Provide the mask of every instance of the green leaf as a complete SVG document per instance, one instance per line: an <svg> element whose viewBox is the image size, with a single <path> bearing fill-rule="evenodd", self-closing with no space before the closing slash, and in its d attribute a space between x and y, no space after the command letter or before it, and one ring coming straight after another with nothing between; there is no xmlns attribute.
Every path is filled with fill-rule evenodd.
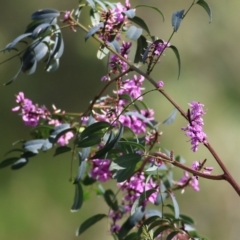
<svg viewBox="0 0 240 240"><path fill-rule="evenodd" d="M178 64L178 80L180 76L181 67L181 63L180 56L178 50L175 46L171 45L172 46L168 47L172 49L174 53L177 58Z"/></svg>
<svg viewBox="0 0 240 240"><path fill-rule="evenodd" d="M148 5L138 5L134 8L143 7L150 8L157 11L162 17L164 22L165 19L163 14L158 8Z"/></svg>
<svg viewBox="0 0 240 240"><path fill-rule="evenodd" d="M139 150L145 151L145 147L142 145L138 143L130 141L119 141L120 146L121 145L125 145L132 146Z"/></svg>
<svg viewBox="0 0 240 240"><path fill-rule="evenodd" d="M171 226L169 220L167 219L161 219L157 220L152 223L150 223L152 224L148 227L149 231L155 228L156 227L164 225L165 226L169 226L167 227Z"/></svg>
<svg viewBox="0 0 240 240"><path fill-rule="evenodd" d="M165 218L170 220L171 221L175 219L174 215L169 213L165 213L163 214Z"/></svg>
<svg viewBox="0 0 240 240"><path fill-rule="evenodd" d="M86 186L88 186L94 184L96 181L97 180L90 177L88 175L83 179L82 183Z"/></svg>
<svg viewBox="0 0 240 240"><path fill-rule="evenodd" d="M94 133L98 132L102 130L110 127L111 125L110 123L106 122L98 122L91 124L91 125L84 129L84 130L81 134L81 138L84 138L89 136L93 134Z"/></svg>
<svg viewBox="0 0 240 240"><path fill-rule="evenodd" d="M174 231L172 232L167 236L166 240L171 240L178 234L182 232L180 231Z"/></svg>
<svg viewBox="0 0 240 240"><path fill-rule="evenodd" d="M121 170L117 171L115 179L116 177L117 181L118 182L122 182L126 180L131 177L135 169L136 165L132 165L126 169Z"/></svg>
<svg viewBox="0 0 240 240"><path fill-rule="evenodd" d="M134 232L132 233L131 233L124 238L124 240L139 240L139 236L138 233Z"/></svg>
<svg viewBox="0 0 240 240"><path fill-rule="evenodd" d="M171 198L173 204L175 216L175 219L179 219L180 213L179 207L176 199L174 195L174 194L169 192L169 194Z"/></svg>
<svg viewBox="0 0 240 240"><path fill-rule="evenodd" d="M96 190L97 195L103 196L105 194L105 190L103 186L100 184L98 184L98 188Z"/></svg>
<svg viewBox="0 0 240 240"><path fill-rule="evenodd" d="M76 233L76 236L79 236L81 234L90 227L104 218L108 216L105 214L97 214L93 216L88 219L82 223Z"/></svg>
<svg viewBox="0 0 240 240"><path fill-rule="evenodd" d="M142 57L145 51L145 48L146 50L148 46L147 39L142 35L138 38L137 43L137 47L134 60L134 63L137 63L142 62Z"/></svg>
<svg viewBox="0 0 240 240"><path fill-rule="evenodd" d="M2 168L7 167L11 165L19 160L19 157L10 157L12 158L8 158L4 160L0 163L0 168Z"/></svg>
<svg viewBox="0 0 240 240"><path fill-rule="evenodd" d="M115 211L118 211L118 204L117 199L115 195L111 189L109 189L105 191L104 195L103 195L106 202L111 209Z"/></svg>
<svg viewBox="0 0 240 240"><path fill-rule="evenodd" d="M135 17L131 19L131 21L139 26L143 29L151 36L151 34L149 29L147 25L143 19L137 16L135 16Z"/></svg>
<svg viewBox="0 0 240 240"><path fill-rule="evenodd" d="M154 238L155 238L164 231L168 229L173 228L173 226L169 225L165 225L163 226L162 226L158 228L154 231Z"/></svg>
<svg viewBox="0 0 240 240"><path fill-rule="evenodd" d="M85 148L90 147L96 145L100 143L102 139L102 134L100 133L101 134L97 133L95 133L88 136L89 137L82 138L78 141L77 146L81 148Z"/></svg>
<svg viewBox="0 0 240 240"><path fill-rule="evenodd" d="M190 217L186 215L180 214L180 219L185 223L192 225L194 225L194 220Z"/></svg>
<svg viewBox="0 0 240 240"><path fill-rule="evenodd" d="M53 156L56 156L61 154L64 153L71 151L71 148L67 146L59 146L61 147L57 147Z"/></svg>
<svg viewBox="0 0 240 240"><path fill-rule="evenodd" d="M144 221L143 225L149 225L154 222L158 219L160 219L160 217L158 216L152 216L148 218Z"/></svg>
<svg viewBox="0 0 240 240"><path fill-rule="evenodd" d="M71 208L71 212L75 212L79 210L81 207L83 203L84 196L82 187L80 183L79 182L75 184L75 193L74 200L73 204Z"/></svg>
<svg viewBox="0 0 240 240"><path fill-rule="evenodd" d="M132 153L128 154L125 154L116 158L114 162L120 166L126 168L131 167L133 164L134 166L141 160L142 156L140 154Z"/></svg>
<svg viewBox="0 0 240 240"><path fill-rule="evenodd" d="M10 150L3 155L6 156L11 153L14 152L18 152L23 153L24 152L23 149L12 149Z"/></svg>
<svg viewBox="0 0 240 240"><path fill-rule="evenodd" d="M210 24L212 21L212 12L208 4L203 0L199 0L195 3L203 7L207 13L210 19Z"/></svg>

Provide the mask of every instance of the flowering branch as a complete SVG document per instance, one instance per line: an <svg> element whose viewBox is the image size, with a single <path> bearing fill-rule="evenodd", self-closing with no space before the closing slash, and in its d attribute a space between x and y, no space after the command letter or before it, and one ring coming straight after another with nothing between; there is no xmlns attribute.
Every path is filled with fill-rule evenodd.
<svg viewBox="0 0 240 240"><path fill-rule="evenodd" d="M224 172L224 175L215 176L213 176L217 178L214 180L227 180L232 186L239 196L240 196L240 187L233 178L229 171L227 169L223 162L218 156L210 144L211 143L207 143L203 145L208 149L215 159ZM106 47L108 49L120 59L126 63L127 65L128 63L129 68L134 71L145 77L155 88L158 88L157 82L146 73L141 70L135 66L120 54L117 52L95 34L92 37L96 40L102 45ZM172 97L170 97L164 89L158 89L159 92L172 104L187 121L189 121L188 115L187 114L175 101ZM71 16L70 15L70 19L74 22L75 25L79 27L87 33L88 29L83 26L82 24L77 21ZM175 165L180 167L180 165L182 169L183 164L182 166L180 163L174 163ZM201 175L201 177L207 177L203 174L198 175L200 176Z"/></svg>

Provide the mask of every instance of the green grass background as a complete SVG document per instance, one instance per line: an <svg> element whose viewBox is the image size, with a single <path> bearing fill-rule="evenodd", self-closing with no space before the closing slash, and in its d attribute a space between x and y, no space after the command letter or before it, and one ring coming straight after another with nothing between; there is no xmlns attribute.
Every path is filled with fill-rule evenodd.
<svg viewBox="0 0 240 240"><path fill-rule="evenodd" d="M177 81L177 62L175 56L170 50L166 52L160 63L153 73L153 77L158 80L164 80L166 90L184 109L188 107L187 103L194 100L204 103L207 113L205 117L205 130L211 143L219 154L234 177L240 184L240 161L239 157L240 135L240 69L239 64L240 54L239 39L240 41L239 15L240 3L236 1L228 1L208 0L213 12L213 21L210 25L206 12L200 6L195 6L189 13L171 42L178 47L182 61L181 79ZM101 197L95 196L93 189L88 189L92 199L85 202L82 209L77 213L70 213L70 209L73 199L74 188L68 181L70 169L70 154L66 154L53 158L53 152L41 154L35 158L24 168L18 171L12 171L8 168L0 170L0 240L42 240L50 239L67 240L76 239L75 231L83 220L97 213L107 213L107 209ZM42 63L39 66L36 74L29 76L22 73L15 83L7 87L0 87L0 130L0 155L3 160L5 152L11 149L11 143L18 139L28 138L30 129L25 126L18 115L10 111L15 105L14 95L22 91L36 103L43 104L50 108L53 103L60 108L72 112L79 112L83 110L94 95L100 90L102 85L99 79L106 73L106 62L101 62L95 58L98 45L91 39L84 43L84 34L79 28L75 34L67 28L64 32L65 51L60 63L60 70L50 74L44 72ZM194 217L197 227L202 234L214 240L239 239L240 205L240 198L226 182L212 181L200 179L200 185L201 191L197 193L189 189L183 194L177 193L181 212ZM0 0L0 46L3 47L24 31L30 20L31 13L38 9L45 8L55 8L61 10L71 10L77 6L78 0L64 1L51 0L33 1L29 0L7 1ZM170 149L184 157L189 165L195 160L202 160L207 158L207 166L214 166L214 174L221 173L214 160L204 147L200 147L198 153L192 153L186 137L179 129L187 123L178 115L173 125L162 127L161 146ZM132 6L139 4L147 4L157 6L164 14L166 19L164 23L160 15L149 9L138 9L137 14L145 19L152 33L160 38L167 40L171 33L171 16L174 11L188 8L191 0L173 1L161 0L157 1L151 0L139 1L132 1ZM147 96L146 100L149 106L155 109L157 120L162 121L169 115L173 108L160 94L154 93ZM79 239L93 239L104 240L111 239L108 229L108 221L103 221L82 235ZM20 61L16 59L0 66L1 83L8 81L17 71ZM182 170L175 169L177 180L182 174ZM83 14L82 20L88 26L87 14ZM0 61L4 60L9 54L1 54ZM150 85L146 83L146 88L151 89Z"/></svg>

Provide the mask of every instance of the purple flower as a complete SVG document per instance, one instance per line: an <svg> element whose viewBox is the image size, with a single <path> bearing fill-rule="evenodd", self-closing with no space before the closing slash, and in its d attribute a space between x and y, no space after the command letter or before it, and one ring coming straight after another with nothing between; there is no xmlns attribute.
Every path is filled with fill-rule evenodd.
<svg viewBox="0 0 240 240"><path fill-rule="evenodd" d="M165 42L159 42L161 41L157 40L156 41L151 43L149 49L148 54L146 60L148 60L150 64L151 64L158 61L159 57L165 50L167 48L171 46L170 43L168 43L164 41Z"/></svg>
<svg viewBox="0 0 240 240"><path fill-rule="evenodd" d="M158 55L158 56L162 54L162 53L166 48L171 46L170 43L165 42L161 43L162 42L156 42L158 43L153 43L152 50L154 55Z"/></svg>
<svg viewBox="0 0 240 240"><path fill-rule="evenodd" d="M70 139L71 139L75 136L74 135L72 132L68 132L64 134L58 139L57 143L61 146L64 146L68 144ZM59 120L53 119L49 121L48 124L51 125L57 126L61 125L61 121L60 123Z"/></svg>
<svg viewBox="0 0 240 240"><path fill-rule="evenodd" d="M115 211L111 210L109 214L109 217L112 221L110 229L111 233L118 233L118 232L120 229L121 228L120 225L116 224L116 222L120 220L122 217L123 213L119 211Z"/></svg>
<svg viewBox="0 0 240 240"><path fill-rule="evenodd" d="M146 184L144 173L137 173L131 177L129 181L125 181L121 183L118 183L118 185L124 193L125 194L124 199L125 202L127 202L128 209L130 210L132 205L137 198L145 191L155 188L157 184L151 179ZM151 194L147 200L153 203L156 201L157 196L157 192L152 194ZM142 203L145 204L147 203Z"/></svg>
<svg viewBox="0 0 240 240"><path fill-rule="evenodd" d="M198 102L192 102L188 105L190 106L189 123L187 127L180 128L186 132L186 136L189 136L191 139L191 143L193 152L196 152L198 148L199 143L205 143L207 142L206 137L207 139L207 135L203 132L203 127L204 123L202 117L205 113L205 112L203 109L204 105Z"/></svg>
<svg viewBox="0 0 240 240"><path fill-rule="evenodd" d="M111 179L112 174L110 170L109 169L111 161L108 159L93 159L92 164L92 168L90 172L90 176L95 179L96 179L101 182L104 182L110 179Z"/></svg>
<svg viewBox="0 0 240 240"><path fill-rule="evenodd" d="M186 171L184 171L184 175L180 180L179 182L175 183L175 184L179 186L183 186L182 193L184 192L186 186L187 187L189 185L196 191L200 191L199 185L198 178L199 177L195 176L190 177L188 172Z"/></svg>
<svg viewBox="0 0 240 240"><path fill-rule="evenodd" d="M30 99L25 98L24 94L25 93L21 92L17 95L16 96L16 101L18 104L18 106L11 109L15 112L20 110L21 111L20 115L21 115L23 120L27 126L37 126L39 122L40 119L46 119L50 116L50 112L47 110L45 106L40 107L36 104L34 105Z"/></svg>
<svg viewBox="0 0 240 240"><path fill-rule="evenodd" d="M199 171L201 167L201 165L199 161L194 161L192 164L191 168L196 171Z"/></svg>
<svg viewBox="0 0 240 240"><path fill-rule="evenodd" d="M139 98L138 99L138 100L142 100L144 98L140 97L142 93L142 90L144 90L144 88L142 88L142 85L144 81L144 77L143 76L137 77L139 76L135 75L134 74L133 79L128 79L122 82L119 90L115 92L116 94L121 95L128 95L133 99ZM120 107L129 102L126 100L121 100L119 103Z"/></svg>

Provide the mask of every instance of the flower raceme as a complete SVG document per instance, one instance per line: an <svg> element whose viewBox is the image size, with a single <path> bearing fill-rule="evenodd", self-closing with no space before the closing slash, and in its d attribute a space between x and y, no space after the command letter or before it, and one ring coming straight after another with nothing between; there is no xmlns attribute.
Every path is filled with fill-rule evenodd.
<svg viewBox="0 0 240 240"><path fill-rule="evenodd" d="M52 114L45 106L41 106L41 107L37 104L33 104L32 100L25 98L24 92L20 92L16 97L16 103L19 105L11 109L14 112L20 111L20 115L22 116L22 120L24 121L25 125L35 127L39 125L41 125L41 120L45 121L48 125L53 126L58 126L62 124L58 119L54 119ZM72 132L67 132L67 133L60 137L57 142L62 146L64 146L68 144L70 139L74 136ZM54 113L59 113L60 110L56 110L54 106Z"/></svg>
<svg viewBox="0 0 240 240"><path fill-rule="evenodd" d="M11 110L15 112L20 110L21 111L20 115L21 115L25 125L29 126L33 126L33 127L37 126L41 118L43 119L47 119L50 117L50 113L46 108L45 106L40 107L36 104L33 104L31 100L25 97L23 92L21 92L17 95L16 96L16 103L18 103L18 106L15 107Z"/></svg>
<svg viewBox="0 0 240 240"><path fill-rule="evenodd" d="M196 152L198 149L199 143L206 143L207 141L207 136L203 129L204 122L202 117L205 113L204 108L203 110L204 105L198 102L197 102L194 101L189 104L190 108L188 116L189 124L188 123L187 127L183 127L182 130L186 132L186 136L189 136L191 139L191 143L193 152Z"/></svg>

